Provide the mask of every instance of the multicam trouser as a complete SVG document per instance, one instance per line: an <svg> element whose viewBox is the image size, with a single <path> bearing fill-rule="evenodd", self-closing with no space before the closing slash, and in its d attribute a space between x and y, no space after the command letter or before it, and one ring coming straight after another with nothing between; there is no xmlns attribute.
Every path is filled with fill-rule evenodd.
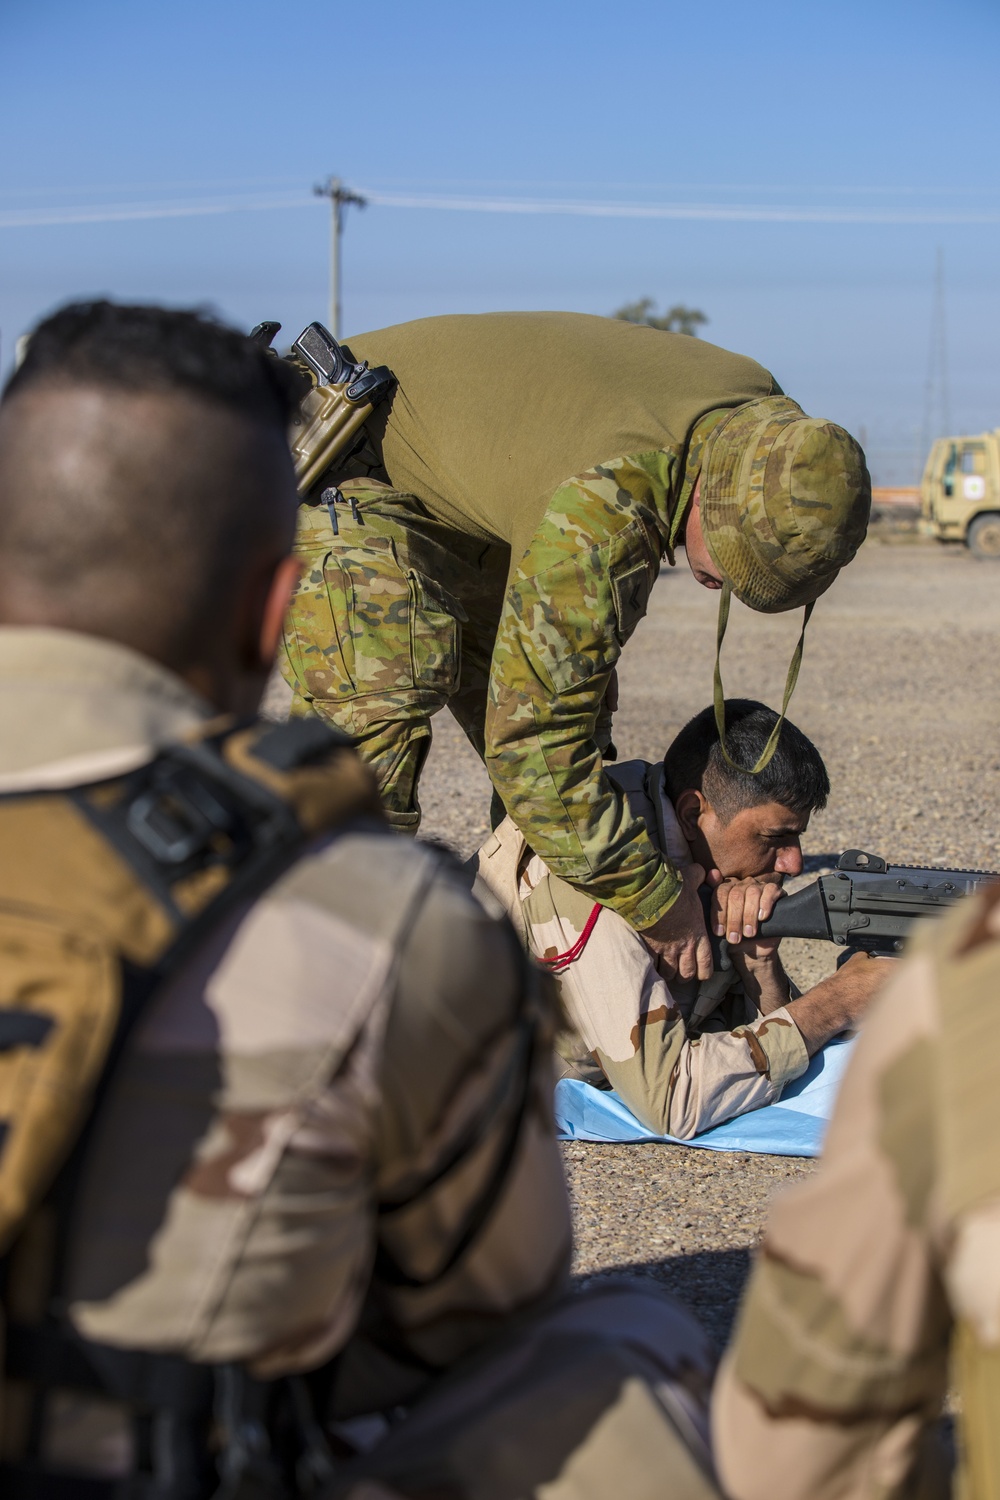
<svg viewBox="0 0 1000 1500"><path fill-rule="evenodd" d="M611 740L606 695L619 653L645 611L663 547L662 519L669 455L656 453L623 458L574 477L556 490L523 557L511 560L508 548L461 533L430 517L419 500L367 479L344 482L341 502L302 507L297 547L305 569L286 627L284 671L294 691L293 712L317 712L354 736L362 756L373 764L392 823L415 832L420 820L416 786L430 740L429 719L448 705L485 762L504 806L552 871L618 911L634 926L649 926L672 904L679 882L602 772L602 754Z"/></svg>
<svg viewBox="0 0 1000 1500"><path fill-rule="evenodd" d="M508 550L455 532L428 516L419 502L373 480L352 480L341 485L334 520L325 504L301 506L296 551L303 563L303 576L285 632L283 671L294 691L292 713L315 712L352 735L362 756L374 766L390 822L398 829L415 832L421 820L416 786L430 743L430 718L448 705L480 756L484 756L486 700L490 663L508 566Z"/></svg>

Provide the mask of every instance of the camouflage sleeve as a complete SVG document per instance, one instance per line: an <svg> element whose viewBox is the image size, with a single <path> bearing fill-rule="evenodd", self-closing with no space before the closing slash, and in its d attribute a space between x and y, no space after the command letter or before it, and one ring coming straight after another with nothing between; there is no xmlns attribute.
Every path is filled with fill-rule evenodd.
<svg viewBox="0 0 1000 1500"><path fill-rule="evenodd" d="M650 927L672 904L680 890L678 873L660 854L603 771L595 730L612 669L642 614L658 571L662 544L655 522L650 475L638 460L623 459L578 477L558 490L509 587L494 652L486 730L486 761L493 781L511 817L553 872L619 913L634 927Z"/></svg>
<svg viewBox="0 0 1000 1500"><path fill-rule="evenodd" d="M947 1479L934 1457L934 1423L946 1389L950 1325L935 1245L934 1061L939 1033L930 966L919 956L904 964L870 1012L842 1091L817 1175L777 1200L714 1396L713 1435L724 1490L735 1500L863 1500L914 1493L913 1478L918 1475L920 1494L946 1494Z"/></svg>
<svg viewBox="0 0 1000 1500"><path fill-rule="evenodd" d="M641 939L615 912L602 911L581 954L560 975L561 996L567 1016L620 1098L649 1130L687 1139L726 1120L775 1101L786 1084L806 1070L808 1057L802 1037L785 1008L730 1029L714 1030L689 1040L682 1014ZM531 950L541 957L568 952L580 938L593 904L590 899L547 872L536 856L525 872L534 887L520 904Z"/></svg>
<svg viewBox="0 0 1000 1500"><path fill-rule="evenodd" d="M133 1034L88 1156L70 1250L69 1299L76 1328L102 1343L175 1352L204 1363L245 1359L264 1378L317 1366L348 1345L340 1367L375 1409L411 1397L433 1369L475 1346L508 1314L529 1306L561 1285L569 1259L569 1208L552 1118L545 1011L508 925L489 918L437 853L390 835L353 833L297 864L198 962L173 980ZM374 1276L379 1285L379 1354L364 1358L363 1339L353 1338Z"/></svg>

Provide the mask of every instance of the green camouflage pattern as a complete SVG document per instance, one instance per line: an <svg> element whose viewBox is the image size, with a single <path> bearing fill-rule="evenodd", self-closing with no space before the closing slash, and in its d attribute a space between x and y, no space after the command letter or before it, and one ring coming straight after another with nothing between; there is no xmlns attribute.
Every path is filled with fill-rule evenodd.
<svg viewBox="0 0 1000 1500"><path fill-rule="evenodd" d="M871 504L871 485L862 450L852 437L835 423L807 418L795 401L773 395L739 406L717 425L707 441L700 499L702 525L709 552L736 594L746 605L761 612L778 612L805 605L824 592L853 557L865 536Z"/></svg>
<svg viewBox="0 0 1000 1500"><path fill-rule="evenodd" d="M662 857L603 772L596 732L602 702L620 652L644 614L668 536L667 516L678 463L675 454L656 452L621 458L578 476L555 491L541 526L511 580L494 650L486 726L486 763L505 808L530 845L555 874L617 911L634 926L649 926L671 904L679 888L677 873Z"/></svg>
<svg viewBox="0 0 1000 1500"><path fill-rule="evenodd" d="M321 714L353 736L363 757L374 766L392 826L415 833L419 825L418 779L430 744L430 719L448 705L487 765L498 799L551 872L619 913L634 928L650 927L669 909L679 890L678 872L657 851L601 770L611 731L603 700L618 656L643 615L664 554L670 557L689 497L705 463L702 508L713 520L709 541L736 572L748 556L761 573L750 592L756 608L787 608L786 576L798 566L808 580L826 564L816 541L821 532L838 567L851 556L864 530L829 536L832 501L823 500L838 428L804 419L796 403L774 396L735 409L710 411L694 425L683 452L669 447L619 457L580 473L556 488L526 550L508 570L508 551L432 517L421 501L368 477L343 482L335 532L326 505L302 506L297 548L305 571L286 624L284 672L293 689L293 712ZM742 443L751 482L729 476ZM810 492L801 471L815 460L821 475ZM793 485L782 511L776 499L778 482ZM748 496L747 518L728 494ZM769 516L784 527L770 545ZM750 527L756 552L737 527Z"/></svg>
<svg viewBox="0 0 1000 1500"><path fill-rule="evenodd" d="M650 926L677 896L678 880L600 769L611 726L602 705L612 669L645 609L667 542L680 475L678 454L656 451L615 460L574 478L555 492L541 526L506 588L507 554L430 519L419 502L368 479L344 482L335 535L326 506L302 506L296 549L304 562L302 581L286 623L283 670L294 691L293 713L318 713L355 737L360 753L374 767L392 824L414 833L419 825L418 779L430 742L430 717L448 705L486 763L500 799L553 871L617 910L634 926Z"/></svg>
<svg viewBox="0 0 1000 1500"><path fill-rule="evenodd" d="M301 582L285 624L282 669L293 690L292 713L316 713L350 734L375 770L390 820L397 830L416 832L419 825L418 778L430 745L430 718L448 704L482 757L489 659L506 576L506 553L450 531L426 516L418 502L372 479L343 482L336 507L337 533L325 504L300 506L295 552L302 564Z"/></svg>

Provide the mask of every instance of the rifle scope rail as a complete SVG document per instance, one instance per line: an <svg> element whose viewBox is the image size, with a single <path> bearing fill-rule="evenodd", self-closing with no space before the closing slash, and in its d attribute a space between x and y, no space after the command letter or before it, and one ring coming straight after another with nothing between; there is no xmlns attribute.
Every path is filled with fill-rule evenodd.
<svg viewBox="0 0 1000 1500"><path fill-rule="evenodd" d="M888 863L883 857L858 850L847 850L840 858L835 869L796 893L782 898L771 916L759 927L763 937L794 937L825 940L879 954L899 953L915 921L939 914L960 899L999 879L998 872L925 867Z"/></svg>

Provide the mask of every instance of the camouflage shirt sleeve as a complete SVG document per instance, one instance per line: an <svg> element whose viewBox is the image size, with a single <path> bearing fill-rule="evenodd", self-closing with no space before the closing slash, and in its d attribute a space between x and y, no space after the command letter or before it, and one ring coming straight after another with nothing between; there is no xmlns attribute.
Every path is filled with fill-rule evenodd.
<svg viewBox="0 0 1000 1500"><path fill-rule="evenodd" d="M552 871L640 928L651 926L672 904L681 888L677 872L652 844L643 825L630 815L623 798L604 773L594 730L611 674L622 648L645 611L665 543L655 498L665 496L669 454L649 454L620 459L577 477L556 492L539 529L512 576L494 652L486 735L486 763L509 814Z"/></svg>
<svg viewBox="0 0 1000 1500"><path fill-rule="evenodd" d="M939 1274L933 1201L935 1148L931 1123L938 1022L928 962L918 957L900 967L868 1017L843 1088L817 1175L777 1199L714 1398L714 1439L723 1488L736 1500L867 1500L910 1493L908 1476L920 1469L922 1494L945 1494L948 1483L932 1452L933 1428L946 1388L950 1322Z"/></svg>

